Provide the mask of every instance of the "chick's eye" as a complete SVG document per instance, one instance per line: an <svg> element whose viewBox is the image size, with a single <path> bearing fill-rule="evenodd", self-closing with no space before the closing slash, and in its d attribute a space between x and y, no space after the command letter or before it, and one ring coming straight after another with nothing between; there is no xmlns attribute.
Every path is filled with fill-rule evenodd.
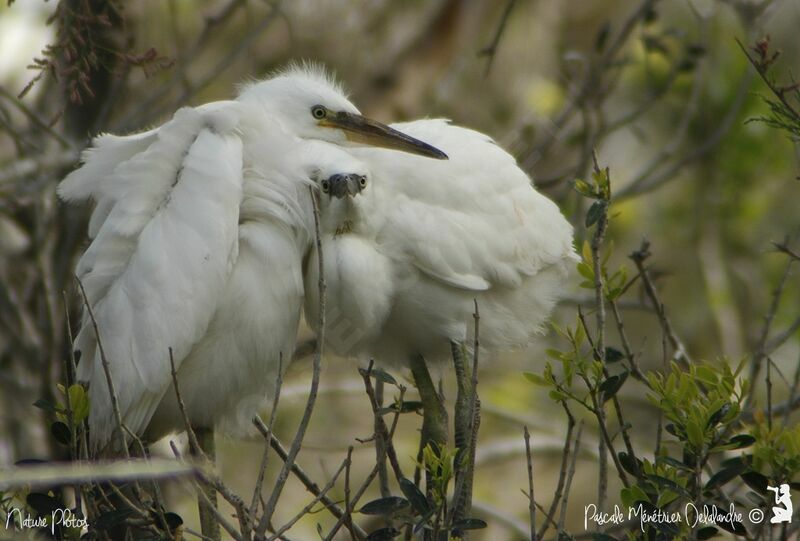
<svg viewBox="0 0 800 541"><path fill-rule="evenodd" d="M323 192L324 193L328 193L330 186L330 184L328 180L327 179L322 181L321 181L320 185Z"/></svg>
<svg viewBox="0 0 800 541"><path fill-rule="evenodd" d="M366 186L367 184L367 179L365 176L361 176L359 179L359 184L362 188Z"/></svg>
<svg viewBox="0 0 800 541"><path fill-rule="evenodd" d="M321 119L325 118L326 114L326 111L324 107L320 105L315 106L311 108L311 113L313 117L317 119Z"/></svg>

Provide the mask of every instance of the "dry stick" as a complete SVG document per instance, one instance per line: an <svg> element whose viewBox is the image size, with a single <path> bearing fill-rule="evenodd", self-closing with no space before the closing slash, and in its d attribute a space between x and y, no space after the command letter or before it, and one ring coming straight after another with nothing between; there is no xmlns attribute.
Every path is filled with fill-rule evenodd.
<svg viewBox="0 0 800 541"><path fill-rule="evenodd" d="M379 471L378 478L381 497L385 498L391 496L387 467L385 458L386 454L383 450L385 443L383 439L383 432L379 427L379 420L383 417L378 413L374 413L374 438L376 458L384 457L384 460L378 460ZM384 401L384 382L381 380L376 380L375 389L375 397L379 409L383 407Z"/></svg>
<svg viewBox="0 0 800 541"><path fill-rule="evenodd" d="M694 364L689 356L686 348L674 330L665 312L665 308L660 299L657 291L647 269L644 266L644 261L650 256L649 247L649 242L644 240L639 250L632 253L629 257L633 261L644 284L646 293L655 309L661 326L674 351L673 359L682 361L687 365Z"/></svg>
<svg viewBox="0 0 800 541"><path fill-rule="evenodd" d="M288 453L280 442L263 422L260 417L256 416L253 420L255 426L283 462L287 459ZM321 495L321 489L299 465L295 463L291 466L291 471L306 488L311 493L316 496ZM340 508L336 502L323 495L320 500L336 519L341 519L345 516L345 512ZM357 528L359 534L362 538L366 537L366 533Z"/></svg>
<svg viewBox="0 0 800 541"><path fill-rule="evenodd" d="M615 451L607 428L606 419L603 408L603 397L592 396L592 413L597 417L599 427L603 436L602 441L611 453L614 462L621 480L626 487L628 486L627 478ZM626 449L627 453L632 457L636 457L628 432L628 428L623 416L622 409L616 394L611 399L615 408L615 412ZM594 355L599 358L598 349L594 343L588 328L586 320L580 307L579 306L578 311L579 320L586 334ZM607 379L610 375L605 363L603 366L603 374ZM589 380L583 376L583 379L587 386L591 388ZM600 453L599 455L602 461L604 457Z"/></svg>
<svg viewBox="0 0 800 541"><path fill-rule="evenodd" d="M130 458L127 441L124 432L122 428L123 424L116 393L113 381L110 372L109 363L104 350L100 336L99 329L94 314L89 302L82 282L78 276L75 276L87 311L90 317L94 332L108 389L110 396L114 416L117 423L118 436L126 458ZM87 358L84 362L88 362Z"/></svg>
<svg viewBox="0 0 800 541"><path fill-rule="evenodd" d="M798 388L800 387L800 361L798 361L796 367L794 374L794 378L791 386L787 402L791 404L795 399L797 395ZM783 421L784 425L788 425L791 410L787 409L783 414L784 416Z"/></svg>
<svg viewBox="0 0 800 541"><path fill-rule="evenodd" d="M534 486L533 465L530 444L530 435L527 426L523 426L524 434L528 480L529 515L530 533L531 541L537 541L536 530L535 507Z"/></svg>
<svg viewBox="0 0 800 541"><path fill-rule="evenodd" d="M332 489L336 481L343 471L350 466L352 447L351 447L347 456L329 481L313 499L299 512L288 522L274 533L268 540L273 541L279 538L283 533L287 531L303 517L309 513L317 503L321 501L324 496Z"/></svg>
<svg viewBox="0 0 800 541"><path fill-rule="evenodd" d="M315 405L319 384L321 368L321 359L325 337L325 301L326 287L324 273L323 255L321 242L319 216L319 206L314 188L308 187L313 209L319 277L318 288L319 292L318 339L318 347L314 353L312 378L308 400L294 439L279 474L273 491L265 507L263 516L256 529L256 537L263 537L268 526L288 477L290 471L300 450Z"/></svg>
<svg viewBox="0 0 800 541"><path fill-rule="evenodd" d="M768 87L773 94L778 98L787 110L791 112L792 116L797 120L800 121L800 113L785 97L786 92L775 85L767 76L769 65L763 65L753 58L751 56L745 47L738 38L734 38L751 64L756 70L760 77Z"/></svg>
<svg viewBox="0 0 800 541"><path fill-rule="evenodd" d="M207 45L209 36L215 28L225 22L236 10L240 6L245 4L245 0L232 0L215 15L206 17L206 24L192 46L178 60L174 68L171 80L143 100L135 110L125 116L117 125L116 129L129 128L130 122L141 122L143 118L146 124L164 113L167 107L156 108L157 103L171 92L173 88L185 75L189 62L200 54L203 48ZM182 99L176 101L179 106L192 96L191 90L184 85ZM248 44L254 38L248 33L242 40ZM236 55L228 55L226 66L231 64ZM215 71L217 75L224 70L220 69L219 72ZM222 66L221 62L218 66Z"/></svg>
<svg viewBox="0 0 800 541"><path fill-rule="evenodd" d="M649 387L649 383L641 371L636 360L636 356L633 352L625 330L624 323L616 300L609 300L609 304L616 323L618 333L628 364L629 369L632 376L639 381L645 384Z"/></svg>
<svg viewBox="0 0 800 541"><path fill-rule="evenodd" d="M199 92L217 79L219 75L234 65L234 60L256 40L263 35L266 30L280 14L280 10L277 5L273 5L267 14L257 21L255 25L246 32L238 43L234 44L227 54L221 59L207 72L197 82L194 86L183 90L175 101L176 105L180 106L186 103ZM147 111L151 119L163 114L173 108L173 104Z"/></svg>
<svg viewBox="0 0 800 541"><path fill-rule="evenodd" d="M66 400L67 418L69 420L70 436L70 460L80 462L79 445L77 440L78 430L74 419L71 401L69 394L69 390L76 381L76 362L74 350L74 344L69 309L66 292L62 290L62 296L64 300L65 319L68 343L69 347L69 354L65 359L65 370L67 394ZM75 499L75 506L78 513L82 514L82 484L76 484L73 488Z"/></svg>
<svg viewBox="0 0 800 541"><path fill-rule="evenodd" d="M195 490L193 490L214 515L219 524L236 540L242 540L241 536L219 511L216 507L216 505L212 505L210 500L200 486L195 481ZM169 444L174 455L178 460L183 458L174 442L170 439ZM214 485L214 481L199 469L197 474L203 482ZM235 502L236 497L234 496L230 499L226 498L236 509L237 505ZM217 489L224 497L226 493L231 496L230 492L226 490L225 491ZM239 515L240 526L243 519ZM218 481L217 485L222 485ZM205 535L203 538L208 539Z"/></svg>
<svg viewBox="0 0 800 541"><path fill-rule="evenodd" d="M549 509L545 514L546 519L536 536L540 540L546 532L551 522L555 525L554 516L562 497L567 470L569 458L571 450L572 434L575 424L575 420L568 407L565 402L561 402L568 418L568 423L559 475L555 493Z"/></svg>
<svg viewBox="0 0 800 541"><path fill-rule="evenodd" d="M351 504L350 501L350 479L353 447L349 445L348 449L346 466L345 477L344 495L345 501L345 510L350 509ZM352 518L351 514L347 514L347 526L352 538L357 538L353 530Z"/></svg>
<svg viewBox="0 0 800 541"><path fill-rule="evenodd" d="M214 474L210 475L201 469L197 474L200 480L211 489L217 492L236 510L241 529L246 532L253 522L253 518L244 504L243 500L229 489ZM194 431L189 420L187 411L179 388L173 355L172 348L168 348L172 380L179 408L186 430L192 452L207 464L211 463L199 445ZM176 456L180 456L172 441L170 443ZM214 515L218 516L218 509L210 509ZM203 488L199 486L198 494L203 492ZM205 498L204 503L211 500L211 498Z"/></svg>
<svg viewBox="0 0 800 541"><path fill-rule="evenodd" d="M751 363L749 378L750 382L754 383L758 377L763 359L769 354L767 345L770 331L787 283L789 278L794 260L793 258L788 258L783 270L781 278L778 284L772 293L772 297L764 321ZM747 408L751 405L754 398L754 393L755 385L753 384L746 398L744 407Z"/></svg>
<svg viewBox="0 0 800 541"><path fill-rule="evenodd" d="M608 224L608 209L611 197L609 188L606 197L597 201L602 205L602 211L595 227L595 231L590 244L593 271L596 308L596 330L597 334L595 354L605 370L605 296L603 292L603 281L600 252ZM599 468L598 483L598 509L605 509L608 481L608 460L605 440L601 437L598 441ZM596 403L599 424L603 427L606 419L603 396ZM594 170L597 175L601 172L598 162L597 155L593 150L592 157ZM610 170L606 167L604 172L610 187ZM613 449L609 444L608 448L613 454ZM587 337L592 335L587 332ZM564 510L562 506L562 515Z"/></svg>
<svg viewBox="0 0 800 541"><path fill-rule="evenodd" d="M578 426L577 432L568 474L561 506L559 520L557 526L557 533L561 533L563 531L566 518L566 513L569 494L576 467L577 458L579 453L583 422L581 421Z"/></svg>
<svg viewBox="0 0 800 541"><path fill-rule="evenodd" d="M265 445L262 456L259 472L251 501L250 512L252 516L256 515L259 500L265 508L265 504L262 495L262 489L269 457L270 443L273 430L277 415L277 410L280 397L283 380L282 353L279 356L279 361L278 372L276 380L275 396L274 396L268 424L266 427L265 438ZM259 422L263 423L257 414L252 421L257 427Z"/></svg>
<svg viewBox="0 0 800 541"><path fill-rule="evenodd" d="M219 514L216 494L210 486L197 486L199 516L203 535L215 541L219 540L220 534L219 528L220 522L214 518ZM177 400L189 441L192 454L201 458L206 465L210 460L198 442L195 431L191 425L183 399L180 392L174 361L173 350L169 346L168 351L171 376Z"/></svg>
<svg viewBox="0 0 800 541"><path fill-rule="evenodd" d="M366 370L358 369L364 381L366 392L370 401L375 421L375 427L377 431L376 436L377 438L379 433L384 443L385 451L382 455L383 459L388 458L398 482L404 477L401 469L393 443L389 437L389 432L381 414L371 380L371 373L373 366L373 361L371 360ZM380 472L380 459L377 463Z"/></svg>
<svg viewBox="0 0 800 541"><path fill-rule="evenodd" d="M325 538L324 541L331 541L344 523L346 519L352 521L351 515L354 508L357 503L366 491L378 473L378 465L376 464L370 473L356 492L352 499L347 506L344 514L337 522ZM386 441L392 441L400 416L400 407L394 414L392 424L389 430L389 439ZM405 394L406 388L401 385L399 402L402 403ZM365 533L356 526L358 525L352 524L357 533L360 531L364 535L359 539L363 539L367 537ZM385 460L385 457L380 458Z"/></svg>
<svg viewBox="0 0 800 541"><path fill-rule="evenodd" d="M516 3L516 0L509 0L506 5L499 24L494 36L490 44L479 52L477 56L487 56L487 60L484 77L488 77L502 37L508 21Z"/></svg>
<svg viewBox="0 0 800 541"><path fill-rule="evenodd" d="M550 131L552 135L522 156L520 160L525 168L532 166L559 138L559 134L573 116L583 105L586 100L598 87L597 74L602 74L619 65L616 58L617 53L622 49L626 41L637 25L659 0L643 0L625 21L617 35L607 48L596 64L587 74L581 82L577 91L573 93L573 97L550 124L552 128Z"/></svg>

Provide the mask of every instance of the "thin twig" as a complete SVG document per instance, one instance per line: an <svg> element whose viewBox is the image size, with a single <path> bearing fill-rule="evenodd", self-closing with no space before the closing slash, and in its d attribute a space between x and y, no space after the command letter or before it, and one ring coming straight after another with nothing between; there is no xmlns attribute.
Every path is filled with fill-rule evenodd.
<svg viewBox="0 0 800 541"><path fill-rule="evenodd" d="M479 52L477 56L486 56L487 59L484 77L488 77L490 73L501 39L503 35L512 11L516 3L516 0L508 0L500 21L493 38L490 44Z"/></svg>
<svg viewBox="0 0 800 541"><path fill-rule="evenodd" d="M659 297L658 293L648 271L644 265L645 260L651 255L649 249L649 242L645 239L638 250L634 252L629 256L636 266L645 288L646 293L654 307L662 328L674 351L674 359L682 361L688 365L694 364L693 363L687 352L686 348L674 330L666 313L665 308Z"/></svg>
<svg viewBox="0 0 800 541"><path fill-rule="evenodd" d="M371 373L373 366L373 361L371 360L367 369L360 369L359 371L364 381L365 389L371 405L375 421L375 427L377 431L376 436L380 435L384 443L385 451L385 457L389 459L390 464L398 481L404 477L393 443L390 438L388 429L382 416L380 410L371 381ZM379 466L380 461L376 462Z"/></svg>
<svg viewBox="0 0 800 541"><path fill-rule="evenodd" d="M568 422L558 480L555 492L549 509L545 514L546 520L539 530L536 535L536 539L542 539L549 527L550 523L556 524L553 518L561 500L564 488L572 445L572 435L575 424L575 420L566 403L561 402L567 416Z"/></svg>
<svg viewBox="0 0 800 541"><path fill-rule="evenodd" d="M123 423L116 392L110 370L109 363L104 350L97 323L82 282L79 277L75 276L80 289L84 304L92 324L102 364L111 401L113 413L117 424L118 435L123 452L126 458L130 458L127 440L123 428ZM88 358L83 362L91 362Z"/></svg>
<svg viewBox="0 0 800 541"><path fill-rule="evenodd" d="M288 477L290 471L300 450L315 405L321 372L321 360L325 339L325 303L326 287L324 273L323 253L321 244L319 206L316 193L313 188L309 187L313 210L319 278L318 287L319 300L318 315L318 345L313 358L313 369L309 394L304 412L293 441L277 479L275 486L265 507L263 515L256 529L256 535L262 538L268 526Z"/></svg>
<svg viewBox="0 0 800 541"><path fill-rule="evenodd" d="M336 502L321 494L321 489L297 463L294 463L291 468L291 472L297 477L310 493L316 496L321 496L320 500L333 516L339 519L345 517L345 512L338 506ZM262 420L258 416L253 419L253 423L265 439L270 438L267 440L269 444L281 460L285 461L288 455L287 451L276 437L269 430ZM359 535L366 538L366 534L363 531L359 531Z"/></svg>
<svg viewBox="0 0 800 541"><path fill-rule="evenodd" d="M527 426L524 426L524 435L528 481L529 514L530 534L531 541L537 541L536 529L535 508L534 481L533 468L533 464L530 446L530 434Z"/></svg>
<svg viewBox="0 0 800 541"><path fill-rule="evenodd" d="M269 457L270 443L272 437L274 425L277 417L277 410L282 388L283 378L283 359L282 352L279 356L275 393L268 423L266 426L264 449L262 455L259 472L252 496L250 508L250 514L256 516L259 501L264 505L262 494L262 489ZM258 426L256 420L261 421L257 414L253 422Z"/></svg>
<svg viewBox="0 0 800 541"><path fill-rule="evenodd" d="M350 466L352 447L348 455L325 486L314 497L309 503L288 522L276 531L269 539L269 541L274 541L296 524L301 519L309 513L317 503L321 501L325 496L333 487L337 479L344 470Z"/></svg>
<svg viewBox="0 0 800 541"><path fill-rule="evenodd" d="M560 508L560 514L557 526L557 532L563 532L566 519L566 515L568 500L575 472L577 459L580 448L581 436L582 432L583 422L581 421L578 426L570 464L564 491L562 502Z"/></svg>

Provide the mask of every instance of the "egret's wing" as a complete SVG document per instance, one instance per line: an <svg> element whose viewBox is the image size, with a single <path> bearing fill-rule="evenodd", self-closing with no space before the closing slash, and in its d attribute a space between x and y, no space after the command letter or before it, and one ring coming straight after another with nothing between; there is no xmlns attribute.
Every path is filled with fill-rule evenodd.
<svg viewBox="0 0 800 541"><path fill-rule="evenodd" d="M476 291L489 289L495 285L518 286L524 277L534 275L546 266L573 259L572 228L554 203L534 190L528 177L517 165L514 159L485 135L438 120L423 120L392 126L401 131L435 146L449 155L449 160L433 160L396 152L373 150L358 151L369 153L375 181L381 183L382 206L387 216L379 240L389 255L399 254L429 276L453 286Z"/></svg>
<svg viewBox="0 0 800 541"><path fill-rule="evenodd" d="M74 201L92 198L97 202L91 217L89 227L89 238L94 238L117 200L118 190L114 190L114 183L119 181L120 177L112 174L119 165L147 149L157 138L156 129L147 132L126 136L118 136L111 134L103 134L92 140L92 146L86 149L81 156L82 166L67 176L58 187L59 194L64 200Z"/></svg>
<svg viewBox="0 0 800 541"><path fill-rule="evenodd" d="M132 431L142 433L171 380L169 365L169 348L178 366L206 331L236 256L239 209L242 186L242 143L231 126L217 126L215 119L192 108L177 112L174 119L149 135L122 144L117 153L104 159L100 150L90 155L86 165L66 179L59 192L67 200L89 196L108 204L93 241L78 264L77 274L83 282L99 328L100 338L114 384L124 422ZM90 383L92 441L101 445L109 439L115 426L109 393L94 329L86 316L75 344L82 353L78 378Z"/></svg>

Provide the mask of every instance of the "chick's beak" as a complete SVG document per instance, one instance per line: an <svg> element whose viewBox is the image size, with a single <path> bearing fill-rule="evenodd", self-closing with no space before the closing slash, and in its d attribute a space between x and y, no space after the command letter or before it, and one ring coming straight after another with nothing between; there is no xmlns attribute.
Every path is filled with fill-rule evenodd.
<svg viewBox="0 0 800 541"><path fill-rule="evenodd" d="M353 197L359 194L363 188L363 183L366 177L356 174L335 174L328 179L329 187L329 192L331 196L340 199L347 197Z"/></svg>
<svg viewBox="0 0 800 541"><path fill-rule="evenodd" d="M446 160L448 156L440 150L424 142L414 138L381 123L358 114L346 112L335 112L319 122L321 126L336 128L343 130L348 140L354 142L369 146L379 147L398 150L431 158Z"/></svg>

